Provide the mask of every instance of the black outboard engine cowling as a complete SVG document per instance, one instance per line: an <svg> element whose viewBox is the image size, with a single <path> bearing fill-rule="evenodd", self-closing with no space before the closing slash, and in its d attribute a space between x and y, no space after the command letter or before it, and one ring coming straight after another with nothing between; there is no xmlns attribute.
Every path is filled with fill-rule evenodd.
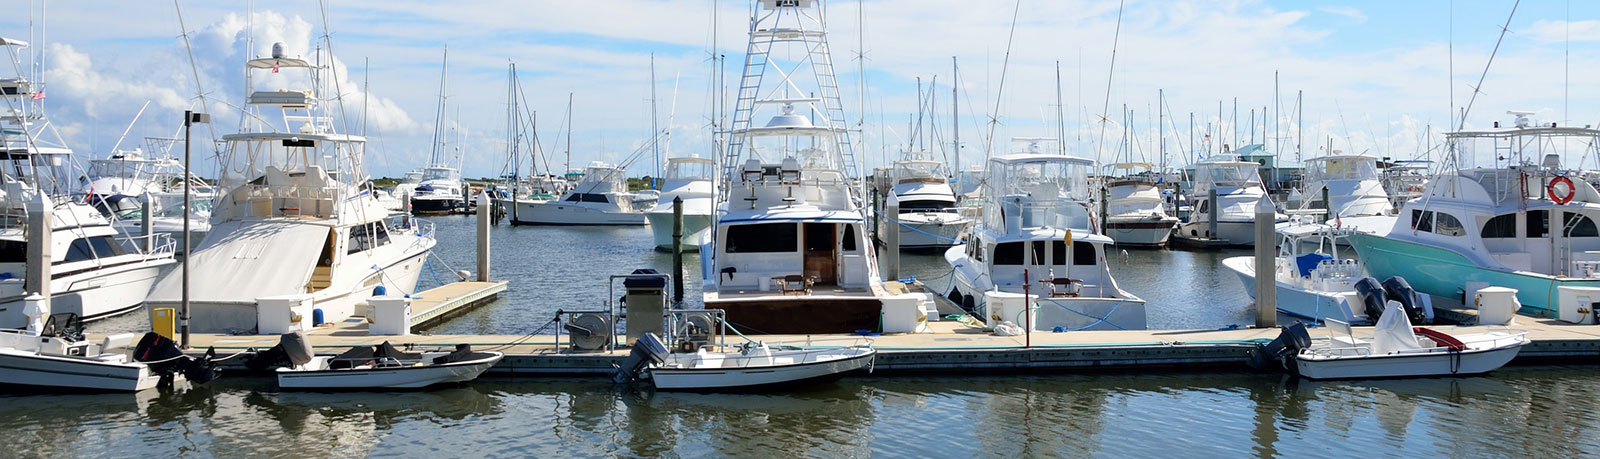
<svg viewBox="0 0 1600 459"><path fill-rule="evenodd" d="M620 384L636 380L642 377L647 367L653 363L658 365L665 362L669 352L664 343L653 333L646 333L635 342L629 355L619 367L617 372L614 376L614 382Z"/></svg>
<svg viewBox="0 0 1600 459"><path fill-rule="evenodd" d="M201 384L215 380L219 375L216 369L214 348L208 348L207 352L200 360L186 356L173 340L153 332L147 332L136 345L133 355L135 361L146 363L152 372L159 375L162 387L170 387L174 376L181 373L191 382Z"/></svg>
<svg viewBox="0 0 1600 459"><path fill-rule="evenodd" d="M1360 299L1363 304L1363 308L1369 320L1375 323L1382 314L1388 299L1385 289L1375 278L1366 277L1357 281L1354 286Z"/></svg>
<svg viewBox="0 0 1600 459"><path fill-rule="evenodd" d="M1256 348L1251 349L1248 362L1251 367L1260 370L1275 370L1280 369L1294 374L1296 366L1290 361L1300 350L1310 347L1311 339L1304 323L1297 322L1292 325L1283 327L1279 337L1266 344L1258 344Z"/></svg>
<svg viewBox="0 0 1600 459"><path fill-rule="evenodd" d="M1431 324L1431 319L1424 309L1419 293L1414 290L1404 278L1397 276L1393 276L1384 280L1382 284L1388 299L1399 302L1402 306L1412 324Z"/></svg>
<svg viewBox="0 0 1600 459"><path fill-rule="evenodd" d="M277 367L290 367L303 365L309 362L314 354L314 350L309 344L303 332L297 331L281 335L279 344L265 351L259 351L245 361L246 365L250 370L258 372Z"/></svg>

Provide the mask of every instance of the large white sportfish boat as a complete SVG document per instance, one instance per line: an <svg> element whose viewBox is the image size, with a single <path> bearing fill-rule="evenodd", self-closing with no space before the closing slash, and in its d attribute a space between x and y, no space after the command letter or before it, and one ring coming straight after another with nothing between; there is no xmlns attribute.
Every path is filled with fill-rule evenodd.
<svg viewBox="0 0 1600 459"><path fill-rule="evenodd" d="M1565 161L1585 157L1600 140L1600 130L1588 127L1570 127L1532 121L1528 112L1509 112L1516 117L1512 125L1447 133L1447 153L1456 156L1455 164L1476 164L1480 166L1441 171L1428 181L1423 195L1405 203L1397 215L1354 219L1362 229L1348 238L1373 276L1381 278L1397 275L1406 278L1417 291L1460 300L1471 282L1516 289L1522 313L1551 317L1575 314L1590 307L1586 304L1559 304L1563 287L1600 287L1600 191L1564 166Z"/></svg>
<svg viewBox="0 0 1600 459"><path fill-rule="evenodd" d="M213 210L211 231L189 256L191 329L198 332L255 330L262 300L287 300L308 304L315 315L301 320L336 322L365 312L366 300L380 289L391 295L412 294L434 242L431 222L393 220L363 169L365 137L337 132L336 110L325 109L318 91L330 91L335 87L326 57L313 62L286 55L281 44L274 45L271 57L248 60L245 87L252 90L258 74L266 87L299 89L256 90L248 94L245 131L225 136L220 181L225 193L218 197ZM152 307L178 307L183 295L180 270L170 271L157 283L148 300Z"/></svg>
<svg viewBox="0 0 1600 459"><path fill-rule="evenodd" d="M746 67L722 165L725 186L720 189L711 242L701 249L705 308L724 310L730 326L747 333L842 333L879 329L885 291L877 269L875 251L863 228L865 220L857 185L858 170L832 68L820 4L807 0L762 0L752 19ZM795 62L780 62L779 56L788 56ZM757 119L769 120L763 125L754 124Z"/></svg>
<svg viewBox="0 0 1600 459"><path fill-rule="evenodd" d="M0 328L26 328L24 298L31 293L48 292L55 312L74 314L83 320L90 321L136 310L163 267L173 263L173 245L158 237L135 241L113 227L107 217L75 193L82 170L76 167L72 152L44 113L42 97L37 97L35 82L28 80L17 53L28 46L28 42L0 37L0 47L9 52L16 77L0 79L0 95L9 109L0 119ZM30 215L50 221L49 239L28 230ZM48 285L33 285L30 281L46 263L29 257L48 256Z"/></svg>
<svg viewBox="0 0 1600 459"><path fill-rule="evenodd" d="M959 242L959 237L975 223L973 219L963 216L958 210L957 196L946 176L943 164L933 159L926 153L906 153L901 160L894 162L890 171L891 189L897 199L899 212L894 218L898 223L900 250L905 251L943 251Z"/></svg>
<svg viewBox="0 0 1600 459"><path fill-rule="evenodd" d="M1192 193L1193 211L1178 226L1177 236L1181 238L1218 240L1228 245L1251 246L1255 244L1254 224L1257 204L1268 194L1262 182L1257 163L1241 160L1234 156L1224 154L1211 157L1196 163ZM1276 221L1286 221L1287 217L1275 212ZM1210 196L1212 191L1216 191L1216 202L1212 202Z"/></svg>
<svg viewBox="0 0 1600 459"><path fill-rule="evenodd" d="M709 237L716 196L714 179L716 172L715 162L709 159L690 156L667 158L667 175L656 203L645 213L654 236L655 247L659 250L670 251L674 248L673 238L675 213L674 200L681 199L682 207L681 247L685 251L696 251Z"/></svg>
<svg viewBox="0 0 1600 459"><path fill-rule="evenodd" d="M1091 194L1088 174L1096 167L1092 160L1057 154L1022 153L992 157L987 166L982 193L984 204L982 223L970 232L964 244L949 248L944 257L953 268L954 288L949 297L971 310L988 306L984 315L993 322L1008 321L1022 325L1026 319L1018 308L1017 315L986 304L987 292L997 291L1014 294L1031 293L1037 300L1032 317L1034 330L1051 331L1146 329L1145 301L1119 287L1112 276L1104 252L1113 241L1102 232L1090 211Z"/></svg>

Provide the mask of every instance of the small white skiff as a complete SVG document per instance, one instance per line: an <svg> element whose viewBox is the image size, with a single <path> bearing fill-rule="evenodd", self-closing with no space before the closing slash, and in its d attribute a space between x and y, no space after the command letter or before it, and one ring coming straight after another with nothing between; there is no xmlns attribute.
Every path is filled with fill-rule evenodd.
<svg viewBox="0 0 1600 459"><path fill-rule="evenodd" d="M412 353L402 352L386 342L376 346L359 346L336 356L313 356L302 335L292 333L284 335L280 345L251 359L250 365L255 368L274 367L279 387L283 389L348 390L414 389L443 384L467 382L475 379L504 357L501 352L476 352L464 343L451 352L441 351Z"/></svg>
<svg viewBox="0 0 1600 459"><path fill-rule="evenodd" d="M1498 369L1513 359L1528 341L1525 331L1485 328L1482 332L1449 334L1428 328L1412 327L1398 303L1391 301L1376 325L1372 339L1355 338L1348 324L1334 319L1324 319L1330 334L1328 342L1311 345L1302 323L1288 328L1278 340L1259 349L1269 356L1256 358L1255 365L1278 357L1286 371L1310 379L1362 379L1469 375L1485 373Z"/></svg>
<svg viewBox="0 0 1600 459"><path fill-rule="evenodd" d="M635 350L628 363L624 364L619 380L640 376L647 378L659 390L742 390L784 385L799 385L832 380L858 370L871 371L876 353L870 344L826 349L773 349L761 342L742 346L735 352L709 352L703 347L693 353L670 353L654 334L647 334L635 344Z"/></svg>

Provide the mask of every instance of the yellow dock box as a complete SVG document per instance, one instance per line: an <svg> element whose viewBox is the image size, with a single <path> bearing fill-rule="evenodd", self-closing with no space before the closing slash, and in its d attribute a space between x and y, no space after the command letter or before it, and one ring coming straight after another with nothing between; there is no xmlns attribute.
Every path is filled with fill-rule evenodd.
<svg viewBox="0 0 1600 459"><path fill-rule="evenodd" d="M176 340L176 312L174 308L156 308L152 310L151 324L154 332L169 339Z"/></svg>

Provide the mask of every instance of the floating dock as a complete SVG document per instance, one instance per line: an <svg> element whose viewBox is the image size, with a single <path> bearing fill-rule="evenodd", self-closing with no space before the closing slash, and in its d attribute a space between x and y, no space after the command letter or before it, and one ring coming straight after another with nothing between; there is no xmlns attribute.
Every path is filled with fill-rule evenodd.
<svg viewBox="0 0 1600 459"><path fill-rule="evenodd" d="M411 304L412 312L410 319L410 325L413 329L435 325L464 313L478 306L491 301L507 289L507 281L474 282L469 280L444 285L412 295L416 298Z"/></svg>
<svg viewBox="0 0 1600 459"><path fill-rule="evenodd" d="M985 330L956 321L929 322L929 332L868 337L855 335L753 335L749 338L774 346L842 346L871 341L880 352L875 363L875 374L1063 371L1073 372L1110 370L1140 372L1209 370L1245 370L1249 348L1278 336L1278 329L1093 331L1059 333L1035 332L1028 336L996 336ZM428 335L382 336L367 334L365 321L359 318L331 327L322 327L307 334L318 353L336 353L355 346L373 345L386 341L423 348L447 348L464 343L478 350L495 350L508 354L490 373L505 375L599 376L612 374L629 351L620 347L613 351L572 351L564 335ZM1523 348L1513 364L1552 363L1600 363L1600 326L1567 324L1555 320L1520 316L1510 328L1528 331L1532 342ZM214 346L223 355L251 348L265 349L277 344L278 336L234 336L214 334L194 334L192 353ZM732 346L745 341L735 334L721 341ZM1326 339L1321 328L1311 330L1313 339ZM1447 332L1466 327L1440 326L1434 328ZM1371 327L1355 327L1359 336Z"/></svg>

